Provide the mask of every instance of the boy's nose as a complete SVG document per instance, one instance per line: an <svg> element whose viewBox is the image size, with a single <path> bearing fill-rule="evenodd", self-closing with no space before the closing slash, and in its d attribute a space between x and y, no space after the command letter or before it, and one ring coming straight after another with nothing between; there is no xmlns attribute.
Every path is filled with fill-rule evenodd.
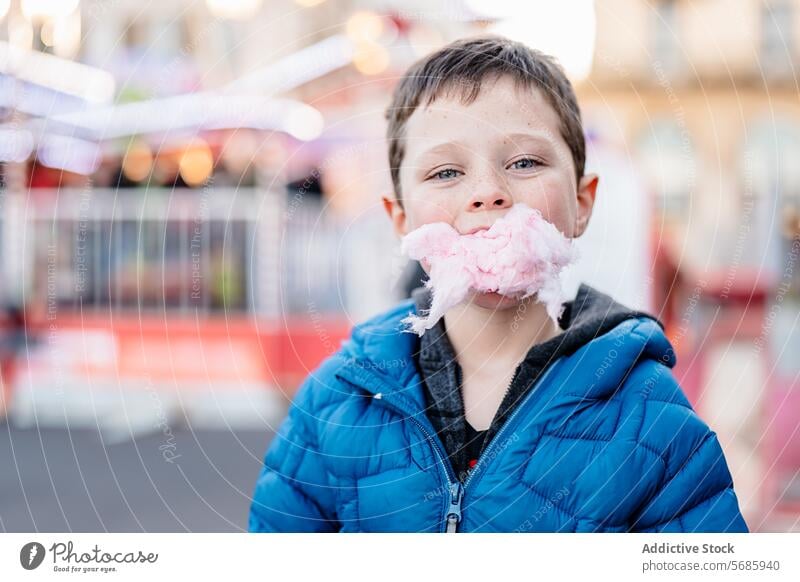
<svg viewBox="0 0 800 582"><path fill-rule="evenodd" d="M487 189L473 195L468 199L467 210L472 211L497 210L509 208L514 204L509 194L497 189Z"/></svg>

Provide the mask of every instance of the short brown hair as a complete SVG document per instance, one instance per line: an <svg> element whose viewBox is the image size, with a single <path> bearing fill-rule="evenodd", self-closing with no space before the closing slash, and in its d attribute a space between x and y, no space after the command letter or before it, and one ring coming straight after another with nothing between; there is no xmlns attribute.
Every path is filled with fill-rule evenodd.
<svg viewBox="0 0 800 582"><path fill-rule="evenodd" d="M583 176L585 165L585 142L580 113L573 87L560 66L552 57L518 42L499 36L487 35L455 41L415 63L406 73L394 91L392 102L386 112L390 170L395 193L399 201L401 195L399 173L405 155L404 132L407 121L420 104L428 105L443 94L456 91L464 103L468 104L478 98L483 80L509 75L519 87L540 89L560 118L560 131L571 152L578 181Z"/></svg>

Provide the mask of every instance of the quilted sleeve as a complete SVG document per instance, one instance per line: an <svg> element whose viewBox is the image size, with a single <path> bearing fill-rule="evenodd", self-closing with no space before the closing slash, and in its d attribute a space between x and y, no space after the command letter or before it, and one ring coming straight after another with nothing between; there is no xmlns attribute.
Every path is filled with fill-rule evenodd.
<svg viewBox="0 0 800 582"><path fill-rule="evenodd" d="M300 388L285 419L267 450L264 464L257 481L250 510L248 528L250 532L323 532L336 531L340 528L335 516L335 490L330 486L323 456L317 446L317 418L313 401L314 391L320 387L311 374Z"/></svg>
<svg viewBox="0 0 800 582"><path fill-rule="evenodd" d="M652 494L634 515L630 531L643 532L747 532L748 528L740 512L731 477L724 455L716 435L696 414L675 384L675 390L667 401L651 400L646 401L642 428L638 445L663 459L664 471ZM675 382L671 377L667 383Z"/></svg>

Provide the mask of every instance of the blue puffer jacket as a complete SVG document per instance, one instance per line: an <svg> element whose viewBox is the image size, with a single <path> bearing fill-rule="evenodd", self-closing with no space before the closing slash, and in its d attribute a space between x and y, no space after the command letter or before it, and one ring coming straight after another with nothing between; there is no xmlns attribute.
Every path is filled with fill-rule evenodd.
<svg viewBox="0 0 800 582"><path fill-rule="evenodd" d="M744 532L748 530L739 510L730 474L715 433L695 414L671 373L675 354L656 321L645 317L631 318L550 365L488 445L464 484L458 482L442 445L424 411L425 399L412 354L420 339L400 331L402 318L416 310L410 300L356 327L341 349L322 363L302 385L285 420L269 448L256 486L249 519L249 531L484 532L593 532L597 531Z"/></svg>

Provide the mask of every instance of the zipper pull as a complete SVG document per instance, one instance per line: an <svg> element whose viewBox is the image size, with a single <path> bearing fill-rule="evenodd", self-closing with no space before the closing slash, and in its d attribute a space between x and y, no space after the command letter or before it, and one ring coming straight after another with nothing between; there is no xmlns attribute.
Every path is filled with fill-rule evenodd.
<svg viewBox="0 0 800 582"><path fill-rule="evenodd" d="M456 533L458 524L461 519L461 506L463 495L463 486L460 482L456 482L450 484L450 504L447 516L447 533Z"/></svg>

